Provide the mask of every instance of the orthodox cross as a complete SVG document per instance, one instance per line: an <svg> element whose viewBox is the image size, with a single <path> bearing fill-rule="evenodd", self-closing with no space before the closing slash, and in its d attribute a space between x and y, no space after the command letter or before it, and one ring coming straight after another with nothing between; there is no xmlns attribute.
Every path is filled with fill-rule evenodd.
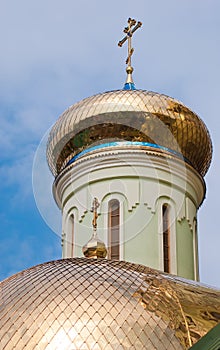
<svg viewBox="0 0 220 350"><path fill-rule="evenodd" d="M92 204L91 212L93 212L93 217L92 224L95 231L97 227L97 219L98 217L97 210L100 205L97 198L95 197Z"/></svg>
<svg viewBox="0 0 220 350"><path fill-rule="evenodd" d="M131 57L134 51L134 50L131 45L131 39L135 31L142 26L142 24L139 20L137 23L135 19L128 18L128 26L124 28L124 33L126 33L126 35L122 40L118 42L118 46L122 47L122 46L128 39L128 56L126 60L126 65L127 63L128 67L131 67Z"/></svg>

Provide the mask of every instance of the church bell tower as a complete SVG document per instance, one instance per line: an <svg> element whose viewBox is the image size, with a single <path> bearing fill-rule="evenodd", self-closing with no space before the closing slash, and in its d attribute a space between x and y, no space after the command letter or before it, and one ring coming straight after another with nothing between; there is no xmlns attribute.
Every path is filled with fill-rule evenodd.
<svg viewBox="0 0 220 350"><path fill-rule="evenodd" d="M47 157L49 166L55 178L53 189L54 197L62 213L62 241L63 257L82 257L83 253L87 256L121 260L142 264L166 272L190 279L199 280L197 230L197 211L204 199L206 191L204 177L210 165L212 153L212 145L208 130L202 120L192 111L182 103L165 95L149 91L136 89L132 76L133 68L130 61L134 50L131 42L134 32L141 27L141 23L129 18L128 25L124 30L125 36L119 43L119 47L128 42L128 55L126 63L127 78L123 89L98 94L87 98L69 107L60 117L50 132L47 148Z"/></svg>

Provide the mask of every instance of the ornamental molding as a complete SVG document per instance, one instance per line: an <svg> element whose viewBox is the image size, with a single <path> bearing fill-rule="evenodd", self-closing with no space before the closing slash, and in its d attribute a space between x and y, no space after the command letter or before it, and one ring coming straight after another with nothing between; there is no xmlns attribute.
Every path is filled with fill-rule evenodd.
<svg viewBox="0 0 220 350"><path fill-rule="evenodd" d="M205 196L206 187L203 178L188 164L177 158L170 157L169 159L165 156L156 152L146 152L146 150L126 150L123 149L119 150L100 151L98 154L86 156L78 160L66 168L54 181L53 190L54 197L60 209L65 203L69 197L73 196L75 192L90 184L105 180L121 179L122 181L128 178L132 179L147 179L155 182L155 177L160 185L164 184L175 188L190 198L197 207L200 206ZM70 185L72 190L66 197L65 192ZM151 208L152 207L149 203L145 203ZM82 179L86 180L83 183Z"/></svg>

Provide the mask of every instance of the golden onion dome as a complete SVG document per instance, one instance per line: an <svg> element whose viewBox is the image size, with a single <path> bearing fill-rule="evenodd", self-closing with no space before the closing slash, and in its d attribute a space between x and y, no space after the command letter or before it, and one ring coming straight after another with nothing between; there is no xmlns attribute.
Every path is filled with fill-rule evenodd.
<svg viewBox="0 0 220 350"><path fill-rule="evenodd" d="M83 246L82 251L85 257L88 258L105 258L107 254L107 250L105 245L103 241L100 240L97 236L98 235L93 235L91 239Z"/></svg>
<svg viewBox="0 0 220 350"><path fill-rule="evenodd" d="M67 350L72 349L147 349L162 349L187 349L219 322L220 316L220 292L173 276L162 273L144 266L126 262L101 259L74 258L54 261L42 264L31 268L12 276L0 283L1 306L0 311L0 346L1 350L24 349L52 350L57 349Z"/></svg>
<svg viewBox="0 0 220 350"><path fill-rule="evenodd" d="M121 141L136 142L136 144L153 147L170 152L176 156L180 156L197 170L200 175L204 176L208 169L211 161L212 153L212 146L209 133L203 121L192 111L180 102L168 96L152 92L140 90L118 90L99 94L85 99L69 107L60 117L53 127L50 133L47 146L47 158L50 169L55 176L60 173L72 158L94 145L106 144L110 141Z"/></svg>

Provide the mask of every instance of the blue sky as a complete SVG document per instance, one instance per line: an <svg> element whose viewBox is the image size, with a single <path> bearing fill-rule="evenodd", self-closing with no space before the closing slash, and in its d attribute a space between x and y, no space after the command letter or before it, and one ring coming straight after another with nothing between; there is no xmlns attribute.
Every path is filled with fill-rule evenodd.
<svg viewBox="0 0 220 350"><path fill-rule="evenodd" d="M219 250L220 242L218 201L220 197L219 175L220 129L219 104L220 80L220 4L218 0L196 0L120 1L82 0L78 2L73 0L40 0L36 1L22 0L17 1L3 0L1 4L0 19L0 41L1 45L0 66L1 87L0 92L0 217L1 221L0 236L0 280L16 272L39 263L61 257L59 226L59 212L52 203L51 186L52 178L47 171L44 178L39 163L35 166L34 190L37 197L37 205L34 200L32 181L32 170L33 162L38 146L45 134L61 113L70 105L85 97L101 92L122 88L125 78L125 69L126 47L118 48L117 43L123 36L122 32L128 17L133 17L143 22L143 26L136 35L134 41L135 52L133 57L134 77L137 88L161 92L180 100L201 116L210 131L213 142L214 151L212 165L206 177L207 189L207 197L199 212L200 281L220 288L219 259ZM39 201L39 194L42 190L40 181L48 185L48 191ZM51 201L51 212L44 214L44 206ZM43 157L43 150L37 151L37 157ZM43 219L37 208L38 204L43 215ZM54 233L51 227L59 232ZM40 180L36 181L38 174Z"/></svg>

